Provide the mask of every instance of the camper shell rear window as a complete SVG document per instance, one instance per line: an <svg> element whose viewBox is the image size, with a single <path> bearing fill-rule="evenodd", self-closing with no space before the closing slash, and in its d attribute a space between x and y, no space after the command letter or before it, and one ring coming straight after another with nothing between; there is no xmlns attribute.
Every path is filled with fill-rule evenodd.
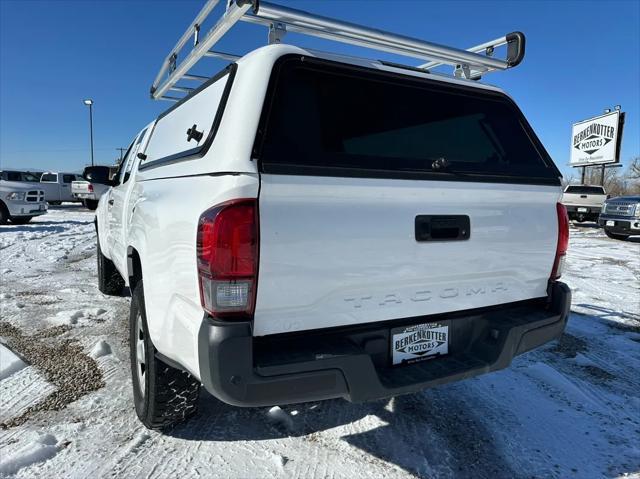
<svg viewBox="0 0 640 479"><path fill-rule="evenodd" d="M572 186L568 186L565 191L566 193L579 194L587 194L602 195L606 194L604 188L600 186L593 186L577 185Z"/></svg>
<svg viewBox="0 0 640 479"><path fill-rule="evenodd" d="M274 67L253 152L263 173L332 176L348 176L469 181L488 181L559 185L561 175L515 104L505 95L498 92L365 68L294 55L281 58Z"/></svg>

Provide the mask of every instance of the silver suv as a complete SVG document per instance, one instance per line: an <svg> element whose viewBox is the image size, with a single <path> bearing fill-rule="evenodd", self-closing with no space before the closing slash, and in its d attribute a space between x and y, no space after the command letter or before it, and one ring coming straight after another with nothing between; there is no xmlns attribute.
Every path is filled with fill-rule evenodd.
<svg viewBox="0 0 640 479"><path fill-rule="evenodd" d="M632 235L640 235L640 196L624 196L609 199L605 201L602 212L599 217L598 222L605 232L608 237L616 239L625 240Z"/></svg>

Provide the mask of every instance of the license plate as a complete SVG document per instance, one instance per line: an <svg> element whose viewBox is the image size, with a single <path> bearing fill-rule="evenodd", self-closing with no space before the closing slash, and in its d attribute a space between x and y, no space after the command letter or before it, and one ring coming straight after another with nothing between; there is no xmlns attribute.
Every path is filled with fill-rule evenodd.
<svg viewBox="0 0 640 479"><path fill-rule="evenodd" d="M615 226L615 221L611 220L607 220L606 222L606 226Z"/></svg>
<svg viewBox="0 0 640 479"><path fill-rule="evenodd" d="M404 363L408 364L448 354L449 334L449 326L438 323L425 323L412 326L393 329L391 337L392 364L396 365Z"/></svg>
<svg viewBox="0 0 640 479"><path fill-rule="evenodd" d="M583 207L580 207L576 210L579 212L588 212L588 209Z"/></svg>

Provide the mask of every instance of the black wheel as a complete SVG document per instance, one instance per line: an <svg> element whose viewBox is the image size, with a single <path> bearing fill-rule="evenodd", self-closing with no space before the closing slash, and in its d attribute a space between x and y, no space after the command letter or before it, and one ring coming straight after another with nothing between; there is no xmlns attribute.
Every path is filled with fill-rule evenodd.
<svg viewBox="0 0 640 479"><path fill-rule="evenodd" d="M99 238L97 236L97 262L98 284L98 289L103 293L109 295L121 295L126 283L120 275L112 261L105 257L101 251Z"/></svg>
<svg viewBox="0 0 640 479"><path fill-rule="evenodd" d="M134 402L136 413L141 422L149 429L164 429L183 421L196 412L200 389L200 382L188 373L172 367L168 365L156 357L156 351L147 333L148 327L145 309L143 285L141 280L136 286L132 295L130 318L130 355Z"/></svg>
<svg viewBox="0 0 640 479"><path fill-rule="evenodd" d="M624 240L628 239L629 235L620 234L616 234L609 231L610 230L605 229L605 234L610 238L620 240Z"/></svg>
<svg viewBox="0 0 640 479"><path fill-rule="evenodd" d="M98 200L87 200L89 199L85 200L84 199L83 203L86 208L90 210L96 210L98 206Z"/></svg>
<svg viewBox="0 0 640 479"><path fill-rule="evenodd" d="M11 223L19 225L26 224L30 222L33 217L31 216L23 216L19 217L10 217Z"/></svg>
<svg viewBox="0 0 640 479"><path fill-rule="evenodd" d="M10 216L7 208L3 202L0 202L0 225L2 225L6 224L9 220Z"/></svg>

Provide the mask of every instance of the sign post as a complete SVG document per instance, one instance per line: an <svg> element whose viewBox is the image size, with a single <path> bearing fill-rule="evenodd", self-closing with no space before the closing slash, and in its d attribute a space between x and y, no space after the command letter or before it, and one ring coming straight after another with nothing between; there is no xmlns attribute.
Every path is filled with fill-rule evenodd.
<svg viewBox="0 0 640 479"><path fill-rule="evenodd" d="M620 158L620 150L625 113L621 112L618 106L615 111L607 110L605 114L573 124L572 129L572 140L570 162L570 167L582 167L582 178L581 183L585 184L586 168L592 166L601 166L601 174L600 185L604 184L605 167L610 166L618 166Z"/></svg>

